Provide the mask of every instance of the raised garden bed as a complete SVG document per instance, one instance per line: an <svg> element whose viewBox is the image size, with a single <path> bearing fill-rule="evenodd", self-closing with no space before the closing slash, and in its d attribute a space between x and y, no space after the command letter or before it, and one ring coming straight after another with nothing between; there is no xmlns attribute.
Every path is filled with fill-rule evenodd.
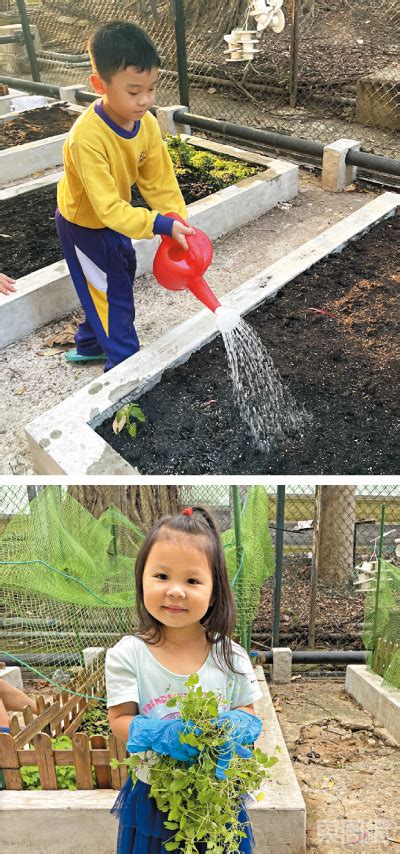
<svg viewBox="0 0 400 854"><path fill-rule="evenodd" d="M139 403L146 417L134 441L125 430L116 436L112 429L113 415L97 427L97 432L126 460L142 474L394 474L396 470L397 419L398 347L395 343L394 319L398 310L398 293L400 261L399 219L393 218L378 225L356 242L350 242L341 253L323 260L285 286L272 302L268 301L245 318L256 331L297 401L305 406L314 419L304 436L292 436L268 455L253 446L246 426L240 421L233 401L231 383L222 340L218 339L191 356L185 364L165 372L159 384L134 402Z"/></svg>
<svg viewBox="0 0 400 854"><path fill-rule="evenodd" d="M24 272L14 295L0 300L0 339L4 345L20 339L34 330L76 309L79 304L64 260L54 262L27 274L27 264L33 260L21 252L21 244L26 241L28 256L39 244L39 252L43 252L43 243L60 256L60 249L54 226L55 195L47 211L48 220L40 213L38 227L45 229L40 242L35 235L30 236L23 225L20 242L15 240L10 225L12 216L16 229L21 229L19 217L24 215L18 205L19 216L13 215L14 202L21 198L27 202L31 194L52 190L63 173L59 171L33 178L26 183L0 189L0 214L3 218L0 227L0 241L4 257L6 250L10 252L9 274L13 275L13 262ZM298 189L298 166L223 144L184 135L183 140L189 144L195 154L217 154L217 176L210 174L210 195L189 205L188 215L192 224L206 232L211 239L217 238L264 214L280 202L286 202L296 196ZM133 241L137 259L137 277L150 271L159 238ZM233 183L217 192L211 192L216 176L220 181L221 171L218 165L223 154L224 172L226 157L238 183ZM256 170L257 174L240 180L244 165ZM30 145L54 147L55 143L50 139ZM29 154L31 163L37 163L38 153L32 150ZM52 152L42 150L40 156L43 163ZM61 148L64 136L57 136L57 147ZM18 173L21 161L13 162ZM187 175L181 174L180 179L187 183ZM19 155L18 146L11 153ZM57 161L57 151L50 156ZM11 152L2 152L0 156L8 156ZM204 174L199 182L204 185Z"/></svg>
<svg viewBox="0 0 400 854"><path fill-rule="evenodd" d="M17 278L28 274L63 258L55 226L56 183L47 187L11 197L2 201L0 208L0 243L3 267L11 277ZM217 156L192 149L193 156L200 155L205 165L201 166L189 165L183 169L177 169L178 182L187 205L202 199L217 191L263 171L263 166L240 163L232 158ZM147 206L137 190L134 186L132 192L132 205L137 206Z"/></svg>
<svg viewBox="0 0 400 854"><path fill-rule="evenodd" d="M34 417L25 427L35 471L47 474L91 475L118 474L137 476L141 473L125 459L95 431L129 399L137 400L156 385L168 369L176 368L219 336L214 317L206 308L169 331L109 372L97 378L47 411ZM264 305L289 283L323 259L335 254L385 218L392 223L397 210L399 198L395 193L385 193L246 280L222 299L224 305L246 315ZM224 473L216 449L214 433L207 449L207 459L219 474ZM303 302L299 316L302 323L310 320L315 312L305 312L305 307L316 307ZM316 388L321 387L319 362L312 380ZM282 466L282 459L277 454L275 458L267 461L271 468ZM199 407L200 417L210 407L213 397L202 398L207 406ZM314 428L315 448L324 434L324 429ZM353 465L349 447L344 470L348 472ZM221 381L227 386L225 360L221 366ZM333 472L336 460L335 443L331 449ZM233 423L227 427L234 434L237 417L235 410ZM244 453L240 464L246 471L248 460ZM304 461L301 455L294 470L299 471ZM248 445L243 430L241 436L245 451ZM390 419L390 440L393 446L393 425ZM171 399L168 422L176 402ZM385 432L383 428L381 446L386 447ZM297 339L291 357L295 362ZM329 442L332 430L327 432L325 446ZM306 365L313 353L305 353ZM201 386L204 392L207 383L202 378ZM353 378L349 369L349 390ZM324 314L327 323L334 319ZM184 388L179 386L179 395L184 394ZM328 354L333 349L330 340ZM164 433L166 442L169 426ZM201 364L207 364L205 355ZM334 413L337 402L334 398ZM298 322L297 329L303 329ZM392 467L394 451L390 463Z"/></svg>
<svg viewBox="0 0 400 854"><path fill-rule="evenodd" d="M76 111L72 112L70 107L57 104L48 107L44 107L26 111L22 113L15 113L15 117L1 124L1 139L0 150L6 149L68 132L77 118Z"/></svg>

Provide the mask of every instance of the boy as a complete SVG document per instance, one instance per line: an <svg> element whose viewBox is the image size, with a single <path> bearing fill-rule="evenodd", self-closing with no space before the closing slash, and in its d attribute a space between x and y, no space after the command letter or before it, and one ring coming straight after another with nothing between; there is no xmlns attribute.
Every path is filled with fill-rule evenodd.
<svg viewBox="0 0 400 854"><path fill-rule="evenodd" d="M106 358L105 371L134 354L140 348L134 324L133 282L137 262L130 238L150 239L156 234L169 234L186 250L187 246L185 235L194 233L192 229L164 215L172 211L186 218L186 208L157 121L148 110L154 104L160 59L155 46L145 32L132 23L114 22L101 27L88 42L93 71L90 79L93 87L102 98L90 105L73 126L64 145L64 175L58 186L56 224L64 255L86 317L75 334L76 349L66 354L67 361L83 361ZM130 206L132 184L137 186L151 210Z"/></svg>

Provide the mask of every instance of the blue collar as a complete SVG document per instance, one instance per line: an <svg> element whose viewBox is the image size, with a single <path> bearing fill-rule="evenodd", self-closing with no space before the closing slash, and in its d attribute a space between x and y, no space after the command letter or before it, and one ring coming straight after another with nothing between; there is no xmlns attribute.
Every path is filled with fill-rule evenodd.
<svg viewBox="0 0 400 854"><path fill-rule="evenodd" d="M139 130L140 126L140 121L136 121L132 131L129 131L123 128L113 121L108 115L104 109L102 101L100 101L95 103L94 109L98 116L116 133L120 136L126 139L130 139L134 138L137 134Z"/></svg>

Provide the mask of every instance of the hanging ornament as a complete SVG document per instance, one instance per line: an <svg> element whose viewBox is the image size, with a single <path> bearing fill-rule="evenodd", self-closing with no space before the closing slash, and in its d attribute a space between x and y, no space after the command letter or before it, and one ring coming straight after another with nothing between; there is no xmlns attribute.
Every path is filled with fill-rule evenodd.
<svg viewBox="0 0 400 854"><path fill-rule="evenodd" d="M224 35L224 39L228 44L228 50L224 51L224 53L229 54L228 62L250 61L258 51L255 48L257 41L251 37L257 32L255 31L234 29L230 34Z"/></svg>
<svg viewBox="0 0 400 854"><path fill-rule="evenodd" d="M250 15L255 17L257 24L257 31L264 31L269 25L274 32L279 33L284 29L285 23L284 13L280 10L284 0L252 0L250 8Z"/></svg>

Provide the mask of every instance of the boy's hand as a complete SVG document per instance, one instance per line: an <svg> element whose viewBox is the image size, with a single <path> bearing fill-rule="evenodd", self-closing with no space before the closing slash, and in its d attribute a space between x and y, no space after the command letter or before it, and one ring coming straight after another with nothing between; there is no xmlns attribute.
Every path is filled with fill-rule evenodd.
<svg viewBox="0 0 400 854"><path fill-rule="evenodd" d="M182 247L186 252L189 248L186 240L185 235L192 235L195 233L193 228L185 225L177 220L174 220L172 231L172 238L176 240Z"/></svg>
<svg viewBox="0 0 400 854"><path fill-rule="evenodd" d="M16 288L13 286L16 280L9 277L4 274L0 274L0 293L5 294L3 295L8 295L13 292L16 292Z"/></svg>

